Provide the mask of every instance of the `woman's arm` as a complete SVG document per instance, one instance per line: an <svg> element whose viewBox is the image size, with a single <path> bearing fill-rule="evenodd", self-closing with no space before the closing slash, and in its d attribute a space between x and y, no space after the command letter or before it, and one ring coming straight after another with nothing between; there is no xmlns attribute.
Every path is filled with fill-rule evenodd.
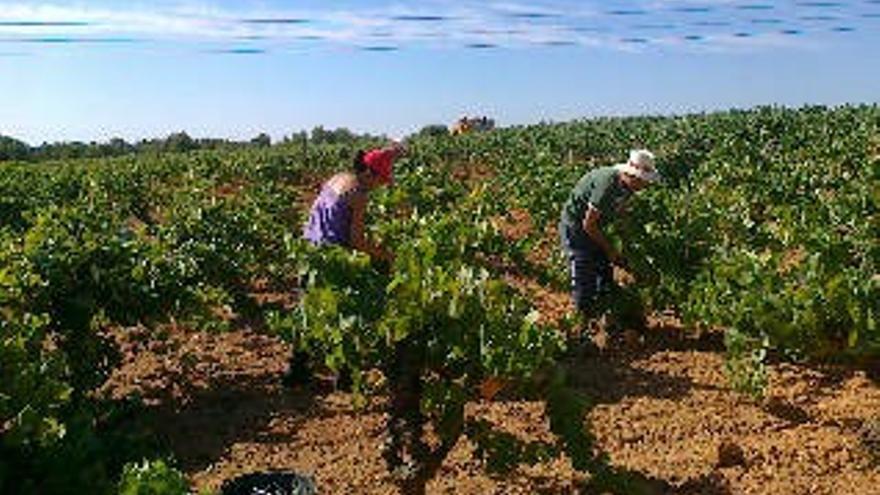
<svg viewBox="0 0 880 495"><path fill-rule="evenodd" d="M351 246L357 250L368 253L368 248L364 232L364 222L367 200L365 196L361 194L355 194L350 200L349 205L351 213L350 238Z"/></svg>
<svg viewBox="0 0 880 495"><path fill-rule="evenodd" d="M389 260L390 256L383 248L368 241L365 234L365 226L364 222L368 198L363 194L355 194L350 201L351 217L351 226L350 241L353 248L357 250L365 253L372 257L384 260Z"/></svg>

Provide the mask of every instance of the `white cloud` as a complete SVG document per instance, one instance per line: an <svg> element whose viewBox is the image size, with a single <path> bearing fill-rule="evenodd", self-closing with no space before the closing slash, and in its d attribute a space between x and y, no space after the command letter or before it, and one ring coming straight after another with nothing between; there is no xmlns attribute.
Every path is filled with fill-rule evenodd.
<svg viewBox="0 0 880 495"><path fill-rule="evenodd" d="M809 45L801 37L784 36L768 32L747 38L735 38L731 27L690 29L697 32L641 32L633 26L646 20L669 19L672 6L701 4L729 8L730 0L703 1L685 0L647 0L633 3L645 10L645 15L609 15L603 2L546 1L529 3L510 1L490 2L440 0L414 6L410 3L397 3L379 7L344 10L332 7L308 10L263 8L251 11L234 10L201 3L191 3L147 10L142 7L92 7L81 4L7 2L0 11L0 40L10 41L24 38L54 35L75 37L123 36L146 40L231 44L249 43L272 47L297 46L310 39L314 46L322 44L350 46L422 46L457 47L478 43L515 47L543 44L563 44L631 50L638 44L625 42L629 38L648 38L647 45L690 50L695 43L682 42L686 34L700 34L700 47L711 46L712 50L785 48ZM247 20L304 19L303 23L242 22ZM26 22L56 23L81 21L86 25L27 25ZM683 13L682 26L692 26L693 14Z"/></svg>

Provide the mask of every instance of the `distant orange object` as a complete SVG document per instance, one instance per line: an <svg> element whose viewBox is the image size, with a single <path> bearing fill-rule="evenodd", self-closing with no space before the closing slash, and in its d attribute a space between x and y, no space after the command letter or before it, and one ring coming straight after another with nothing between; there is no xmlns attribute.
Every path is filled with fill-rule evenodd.
<svg viewBox="0 0 880 495"><path fill-rule="evenodd" d="M490 119L484 116L472 118L463 115L451 128L452 135L460 135L475 131L480 132L484 132L492 130L495 128L495 123L493 119Z"/></svg>

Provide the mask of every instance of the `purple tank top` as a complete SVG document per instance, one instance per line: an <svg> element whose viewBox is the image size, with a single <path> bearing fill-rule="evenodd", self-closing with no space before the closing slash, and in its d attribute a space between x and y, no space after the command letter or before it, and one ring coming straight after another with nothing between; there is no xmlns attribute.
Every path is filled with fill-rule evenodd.
<svg viewBox="0 0 880 495"><path fill-rule="evenodd" d="M351 219L350 199L360 192L359 188L342 195L338 194L325 183L320 193L312 205L308 222L304 229L304 237L314 245L335 244L350 247Z"/></svg>

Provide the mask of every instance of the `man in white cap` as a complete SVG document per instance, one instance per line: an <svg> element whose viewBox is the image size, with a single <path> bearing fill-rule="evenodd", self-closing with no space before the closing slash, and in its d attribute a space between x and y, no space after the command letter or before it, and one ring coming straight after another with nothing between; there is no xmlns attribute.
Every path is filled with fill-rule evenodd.
<svg viewBox="0 0 880 495"><path fill-rule="evenodd" d="M608 300L610 295L613 299L616 286L613 280L612 264L626 269L626 263L622 256L608 240L604 231L622 211L625 204L633 193L661 179L654 165L654 155L648 150L633 150L626 163L591 170L577 182L563 208L559 229L563 245L568 255L572 295L575 304L585 321L598 316L606 309L605 303L624 305L625 301ZM632 301L625 302L632 307ZM606 329L609 333L616 329Z"/></svg>

